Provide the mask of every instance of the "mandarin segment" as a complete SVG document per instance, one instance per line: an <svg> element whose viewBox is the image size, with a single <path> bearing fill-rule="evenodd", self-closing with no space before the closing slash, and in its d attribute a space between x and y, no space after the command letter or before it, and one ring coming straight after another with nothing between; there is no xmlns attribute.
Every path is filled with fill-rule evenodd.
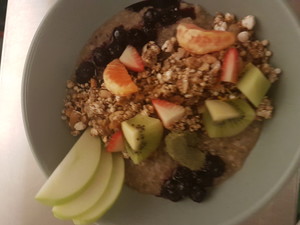
<svg viewBox="0 0 300 225"><path fill-rule="evenodd" d="M138 91L138 88L131 78L125 66L121 63L119 59L115 59L107 65L103 73L103 77L104 83L107 89L112 93L118 96L127 96Z"/></svg>
<svg viewBox="0 0 300 225"><path fill-rule="evenodd" d="M185 50L195 54L204 54L222 50L229 47L235 43L236 37L234 33L225 31L206 30L193 24L181 23L177 27L177 33L176 35L179 45L185 49Z"/></svg>

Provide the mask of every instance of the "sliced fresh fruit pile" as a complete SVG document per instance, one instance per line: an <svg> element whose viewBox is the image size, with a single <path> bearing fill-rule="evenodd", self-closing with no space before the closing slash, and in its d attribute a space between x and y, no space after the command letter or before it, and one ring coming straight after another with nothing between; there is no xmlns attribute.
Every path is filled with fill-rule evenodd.
<svg viewBox="0 0 300 225"><path fill-rule="evenodd" d="M112 205L116 200L122 189L124 178L124 160L121 154L108 152L103 147L100 138L91 136L88 128L77 141L65 157L57 167L36 195L34 198L42 203L52 207L53 215L59 219L68 220L73 220L74 224L89 224L98 220Z"/></svg>

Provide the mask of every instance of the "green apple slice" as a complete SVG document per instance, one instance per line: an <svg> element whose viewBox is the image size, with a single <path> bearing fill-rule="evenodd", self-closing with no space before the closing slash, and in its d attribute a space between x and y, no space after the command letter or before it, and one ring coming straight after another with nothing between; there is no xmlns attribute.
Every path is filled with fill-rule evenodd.
<svg viewBox="0 0 300 225"><path fill-rule="evenodd" d="M113 204L116 200L120 193L123 186L125 170L124 160L121 154L117 153L113 153L113 169L111 177L108 185L105 191L102 196L93 207L83 214L78 217L74 218L73 219L74 224L79 225L89 224L94 222L98 220L106 211L110 209Z"/></svg>
<svg viewBox="0 0 300 225"><path fill-rule="evenodd" d="M94 137L90 135L90 131L88 128L81 136L74 145L65 157L50 176L44 184L36 195L35 199L47 205L53 206L65 203L75 198L85 190L90 182L94 176L96 171L99 164L101 153L101 142L98 137Z"/></svg>
<svg viewBox="0 0 300 225"><path fill-rule="evenodd" d="M269 89L271 85L271 83L270 82L260 70L260 69L255 66L251 63L250 63L246 65L244 74L240 81L238 82L237 87L249 100L253 105L257 107L261 102L263 98Z"/></svg>
<svg viewBox="0 0 300 225"><path fill-rule="evenodd" d="M82 214L91 208L100 198L104 192L108 184L109 180L111 176L112 168L112 154L107 152L102 148L101 158L100 159L99 166L96 173L94 178L87 189L80 195L76 198L62 205L54 206L52 210L54 216L60 219L71 219Z"/></svg>

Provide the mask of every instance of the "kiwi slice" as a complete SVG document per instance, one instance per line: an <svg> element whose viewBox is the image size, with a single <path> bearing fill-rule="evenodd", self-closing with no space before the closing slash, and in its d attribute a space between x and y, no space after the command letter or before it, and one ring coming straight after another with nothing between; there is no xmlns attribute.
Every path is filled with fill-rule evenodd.
<svg viewBox="0 0 300 225"><path fill-rule="evenodd" d="M249 100L253 105L257 107L261 102L263 98L269 89L271 85L270 81L266 78L264 74L260 71L260 69L255 66L251 63L247 64L244 70L245 71L243 76L239 82L238 81L237 87Z"/></svg>
<svg viewBox="0 0 300 225"><path fill-rule="evenodd" d="M211 117L214 122L221 122L225 120L236 118L240 117L241 115L239 111L234 107L230 104L225 101L221 100L206 100L205 103L205 105L210 114Z"/></svg>
<svg viewBox="0 0 300 225"><path fill-rule="evenodd" d="M256 115L254 109L248 104L246 100L240 99L234 99L236 100L231 100L227 101L227 103L234 107L240 114L240 117L236 118L228 119L221 122L215 122L212 118L208 110L206 110L203 114L203 121L207 132L209 137L213 138L224 137L228 137L237 135L250 125L254 120Z"/></svg>
<svg viewBox="0 0 300 225"><path fill-rule="evenodd" d="M122 130L126 141L125 147L126 151L131 159L135 164L138 164L145 159L150 156L152 152L156 150L160 144L163 136L163 126L160 120L158 119L146 116L146 115L139 114L134 117L121 123Z"/></svg>
<svg viewBox="0 0 300 225"><path fill-rule="evenodd" d="M165 151L176 161L183 166L187 167L192 170L198 170L202 169L205 163L205 153L198 148L198 145L199 139L196 133L185 132L179 133L175 132L171 132L166 136L165 141L166 146L165 147Z"/></svg>

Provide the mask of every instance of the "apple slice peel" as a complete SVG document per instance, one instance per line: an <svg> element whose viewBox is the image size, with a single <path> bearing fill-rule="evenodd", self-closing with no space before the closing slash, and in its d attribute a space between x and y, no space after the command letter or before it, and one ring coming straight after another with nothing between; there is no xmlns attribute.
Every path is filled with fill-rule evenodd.
<svg viewBox="0 0 300 225"><path fill-rule="evenodd" d="M44 204L52 206L62 204L67 202L75 198L81 194L88 186L95 174L100 161L101 151L101 142L99 138L90 135L90 129L84 130L84 132L61 162L47 180L36 195L34 198Z"/></svg>
<svg viewBox="0 0 300 225"><path fill-rule="evenodd" d="M87 189L79 196L73 200L62 205L54 206L52 210L54 216L59 219L71 219L82 214L88 210L95 205L95 204L100 198L104 192L108 184L109 180L111 176L112 168L112 154L107 152L102 148L101 158L99 164L95 177Z"/></svg>
<svg viewBox="0 0 300 225"><path fill-rule="evenodd" d="M74 218L73 219L74 224L77 225L81 225L90 224L97 221L105 212L111 208L113 204L116 200L120 193L121 192L124 181L125 173L125 165L124 160L121 154L119 153L114 153L113 156L113 168L112 175L110 179L109 183L105 191L102 196L92 208L85 213L78 217Z"/></svg>

